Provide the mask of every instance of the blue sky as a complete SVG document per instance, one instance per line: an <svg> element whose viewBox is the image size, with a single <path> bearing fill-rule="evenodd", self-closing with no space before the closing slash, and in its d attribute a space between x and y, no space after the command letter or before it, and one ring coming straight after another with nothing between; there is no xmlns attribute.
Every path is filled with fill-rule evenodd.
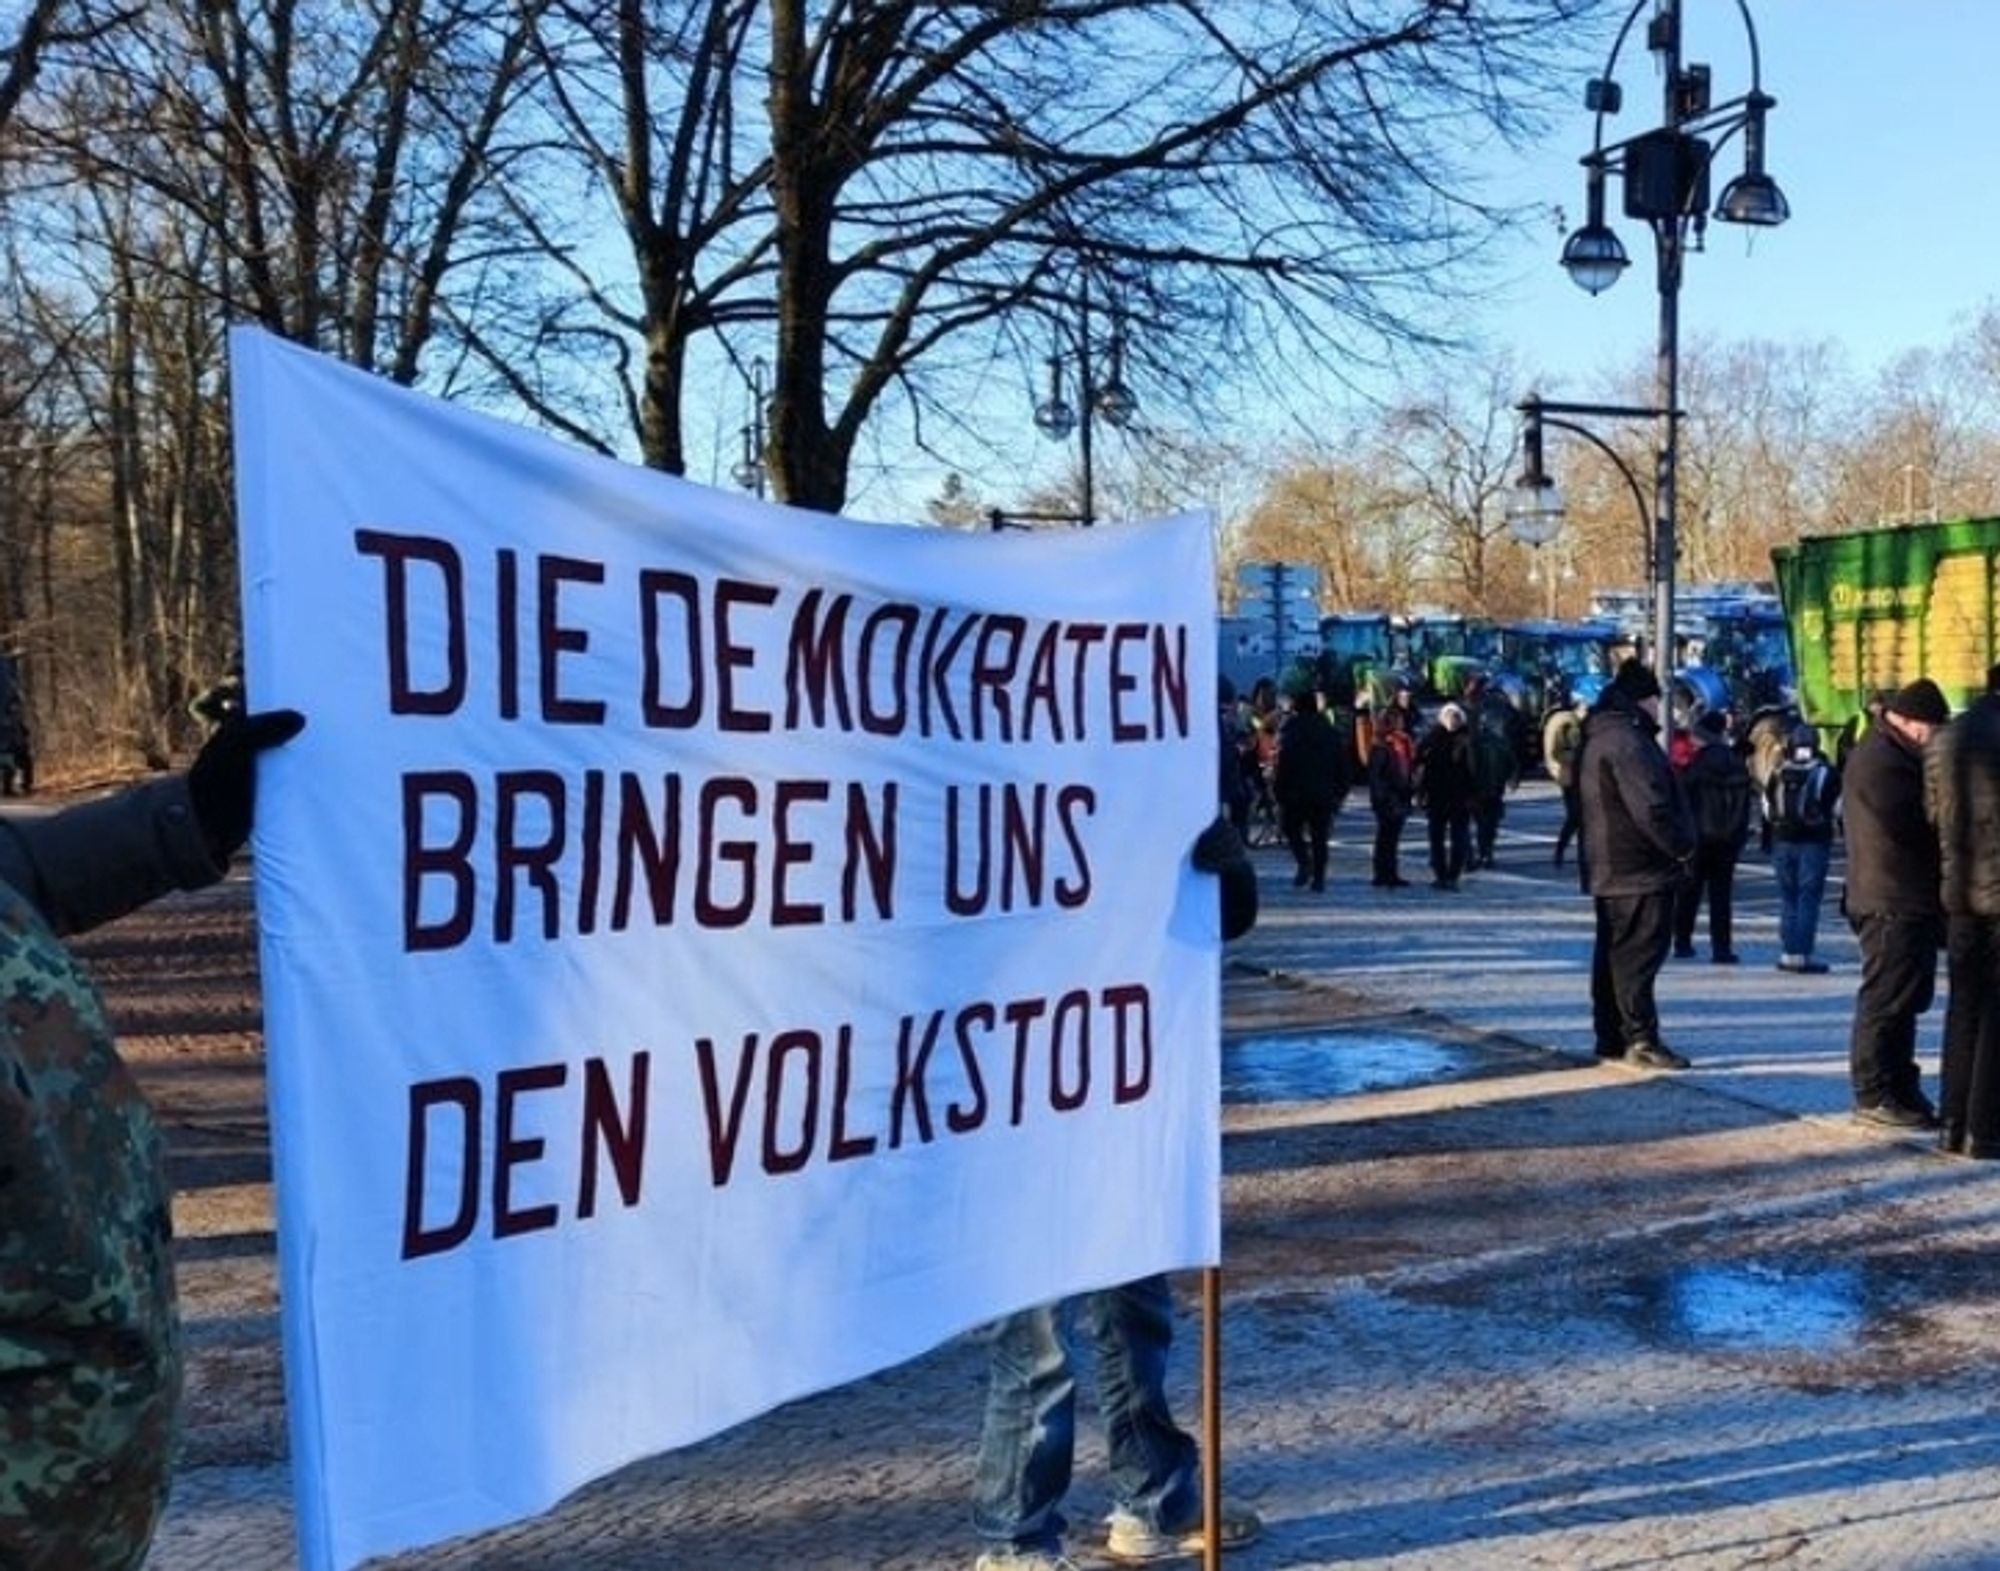
<svg viewBox="0 0 2000 1571"><path fill-rule="evenodd" d="M1689 258L1681 301L1682 337L1837 339L1863 370L1909 348L1943 346L1988 298L2000 299L2000 217L1992 140L1982 128L2000 58L2000 0L1749 0L1762 51L1763 88L1779 100L1768 124L1767 167L1791 202L1792 221L1768 232L1710 223L1706 253ZM1519 347L1524 365L1580 390L1596 372L1650 355L1658 324L1651 238L1618 212L1620 194L1614 181L1607 206L1634 264L1614 288L1593 299L1570 282L1558 265L1560 234L1524 238L1507 298L1481 314L1490 333ZM1574 103L1526 165L1503 174L1500 189L1515 200L1561 203L1572 226L1580 220L1584 181L1578 159L1590 149L1593 123L1578 83ZM1715 98L1733 97L1749 86L1742 25L1734 0L1684 0L1684 54L1713 66ZM1636 35L1620 54L1617 77L1625 89L1625 111L1606 125L1609 141L1660 125L1662 96L1653 58ZM1742 166L1734 143L1719 155L1714 190Z"/></svg>
<svg viewBox="0 0 2000 1571"><path fill-rule="evenodd" d="M1767 168L1791 201L1792 220L1770 231L1710 222L1705 252L1689 257L1681 300L1682 344L1762 338L1789 343L1837 342L1862 374L1913 348L1943 348L1989 299L2000 303L2000 211L1990 138L1980 129L2000 61L2000 0L1748 0L1761 48L1764 90L1779 100L1767 123ZM1620 212L1621 191L1613 181L1606 206L1635 263L1613 289L1593 298L1573 285L1557 264L1563 235L1552 219L1520 235L1494 258L1493 291L1456 301L1442 328L1512 352L1530 386L1553 396L1598 397L1609 379L1651 364L1659 310L1650 235ZM1591 149L1594 116L1583 108L1584 78L1600 70L1621 6L1538 146L1493 160L1485 196L1508 204L1561 206L1569 227L1581 222L1585 191L1580 159ZM1059 478L1070 460L1069 447L1037 438L1026 417L1029 394L1010 382L992 389L999 430L1006 455L974 460L974 489L1004 500ZM945 465L908 451L866 454L850 504L860 516L917 518L944 478ZM1749 88L1745 34L1736 0L1683 0L1684 59L1711 65L1717 102ZM1643 35L1650 2L1616 63L1626 107L1606 123L1607 142L1659 126L1663 92ZM1740 138L1719 152L1712 193L1741 169ZM1190 506L1229 506L1246 498L1190 497Z"/></svg>

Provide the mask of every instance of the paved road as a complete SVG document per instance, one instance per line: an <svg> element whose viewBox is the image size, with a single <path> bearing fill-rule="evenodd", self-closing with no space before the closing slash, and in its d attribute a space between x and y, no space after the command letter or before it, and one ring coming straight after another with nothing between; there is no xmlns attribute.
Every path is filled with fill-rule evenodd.
<svg viewBox="0 0 2000 1571"><path fill-rule="evenodd" d="M1551 787L1533 782L1511 801L1495 869L1470 876L1454 894L1430 888L1417 823L1406 836L1404 861L1411 888L1387 893L1367 887L1368 827L1359 815L1343 815L1331 897L1346 906L1331 929L1321 906L1289 889L1289 859L1281 849L1259 853L1276 901L1239 953L1261 965L1410 1006L1435 1008L1468 1028L1511 1035L1558 1051L1588 1056L1592 1048L1586 967L1593 909L1577 892L1573 861L1559 871L1551 861L1560 806ZM1705 924L1697 933L1697 958L1670 962L1660 986L1662 1024L1669 1043L1695 1060L1697 1078L1714 1090L1799 1117L1846 1116L1851 1105L1843 1075L1859 957L1837 906L1843 885L1838 857L1828 884L1817 952L1833 969L1817 978L1778 971L1777 902L1768 859L1753 846L1737 877L1736 947L1744 963L1734 968L1712 965ZM1942 1010L1929 1023L1932 1049Z"/></svg>
<svg viewBox="0 0 2000 1571"><path fill-rule="evenodd" d="M2000 1351L2000 1174L1847 1120L1843 1044L1854 978L1852 942L1830 917L1824 979L1775 973L1772 903L1762 862L1746 867L1741 968L1677 962L1662 994L1669 1037L1698 1061L1686 1076L1643 1075L1586 1062L1588 907L1548 865L1553 802L1532 786L1512 811L1499 866L1459 892L1368 890L1357 823L1324 897L1293 892L1280 853L1263 853L1267 913L1232 956L1227 1005L1226 1253L1227 1477L1268 1514L1268 1539L1230 1562L1239 1567L1483 1568L2000 1567L1992 1526L2000 1487L2000 1409L1990 1369ZM632 1467L531 1524L384 1562L400 1571L970 1567L965 1508L982 1375L977 1347L960 1341L894 1372L786 1408L707 1444ZM153 1571L274 1571L294 1564L277 1402L265 1189L253 1174L211 1185L186 1213L183 1271L197 1350L196 1431ZM1086 1522L1106 1508L1095 1432L1086 1441L1073 1502Z"/></svg>

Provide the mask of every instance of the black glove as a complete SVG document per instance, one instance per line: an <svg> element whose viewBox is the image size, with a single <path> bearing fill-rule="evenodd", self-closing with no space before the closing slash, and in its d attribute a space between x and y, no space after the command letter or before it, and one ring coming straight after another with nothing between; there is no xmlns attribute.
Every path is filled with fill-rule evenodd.
<svg viewBox="0 0 2000 1571"><path fill-rule="evenodd" d="M276 710L260 713L231 715L216 728L191 765L186 779L195 817L217 861L226 861L248 838L253 816L256 754L289 741L305 726L305 717L295 710Z"/></svg>
<svg viewBox="0 0 2000 1571"><path fill-rule="evenodd" d="M1191 862L1197 871L1218 875L1232 864L1247 861L1247 851L1235 828L1226 818L1218 817L1209 824L1196 839L1191 850Z"/></svg>
<svg viewBox="0 0 2000 1571"><path fill-rule="evenodd" d="M1259 904L1257 877L1242 838L1226 818L1218 817L1198 836L1191 850L1191 863L1197 871L1219 876L1222 936L1226 941L1240 936L1256 923Z"/></svg>

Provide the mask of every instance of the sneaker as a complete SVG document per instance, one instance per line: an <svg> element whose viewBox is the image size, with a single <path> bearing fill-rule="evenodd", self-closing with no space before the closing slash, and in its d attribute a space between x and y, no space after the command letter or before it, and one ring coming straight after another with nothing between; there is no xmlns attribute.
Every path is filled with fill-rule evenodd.
<svg viewBox="0 0 2000 1571"><path fill-rule="evenodd" d="M1663 1044L1650 1042L1629 1045L1623 1056L1623 1062L1637 1067L1660 1070L1683 1070L1691 1067L1691 1061Z"/></svg>
<svg viewBox="0 0 2000 1571"><path fill-rule="evenodd" d="M1795 955L1784 954L1775 963L1774 969L1784 972L1795 973L1802 971L1805 963L1801 958Z"/></svg>
<svg viewBox="0 0 2000 1571"><path fill-rule="evenodd" d="M1083 1571L1075 1562L1059 1552L1028 1549L1006 1548L982 1553L975 1562L974 1571Z"/></svg>
<svg viewBox="0 0 2000 1571"><path fill-rule="evenodd" d="M1177 1531L1154 1529L1129 1512L1114 1511L1109 1521L1106 1555L1111 1561L1127 1564L1141 1564L1183 1558L1203 1553L1206 1547L1206 1532L1201 1524ZM1220 1512L1220 1547L1226 1551L1250 1546L1262 1538L1263 1520L1253 1509L1224 1499Z"/></svg>
<svg viewBox="0 0 2000 1571"><path fill-rule="evenodd" d="M1718 965L1733 966L1740 963L1740 958L1734 951L1729 951L1714 954L1711 962Z"/></svg>
<svg viewBox="0 0 2000 1571"><path fill-rule="evenodd" d="M1676 944L1672 951L1673 958L1680 959L1689 959L1694 957L1696 952L1692 944Z"/></svg>
<svg viewBox="0 0 2000 1571"><path fill-rule="evenodd" d="M1902 1129L1926 1129L1936 1127L1938 1122L1935 1114L1925 1108L1893 1099L1876 1105L1855 1108L1855 1120L1884 1127Z"/></svg>
<svg viewBox="0 0 2000 1571"><path fill-rule="evenodd" d="M1814 975L1824 975L1830 972L1830 965L1826 962L1810 958L1807 958L1799 962L1795 969L1801 974Z"/></svg>

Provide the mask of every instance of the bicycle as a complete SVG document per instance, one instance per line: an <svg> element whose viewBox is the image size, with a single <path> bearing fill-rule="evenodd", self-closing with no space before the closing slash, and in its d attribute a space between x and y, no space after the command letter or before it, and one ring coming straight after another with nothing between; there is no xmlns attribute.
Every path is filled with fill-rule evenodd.
<svg viewBox="0 0 2000 1571"><path fill-rule="evenodd" d="M1278 805L1267 773L1260 770L1248 812L1245 840L1250 849L1261 849L1285 844Z"/></svg>

